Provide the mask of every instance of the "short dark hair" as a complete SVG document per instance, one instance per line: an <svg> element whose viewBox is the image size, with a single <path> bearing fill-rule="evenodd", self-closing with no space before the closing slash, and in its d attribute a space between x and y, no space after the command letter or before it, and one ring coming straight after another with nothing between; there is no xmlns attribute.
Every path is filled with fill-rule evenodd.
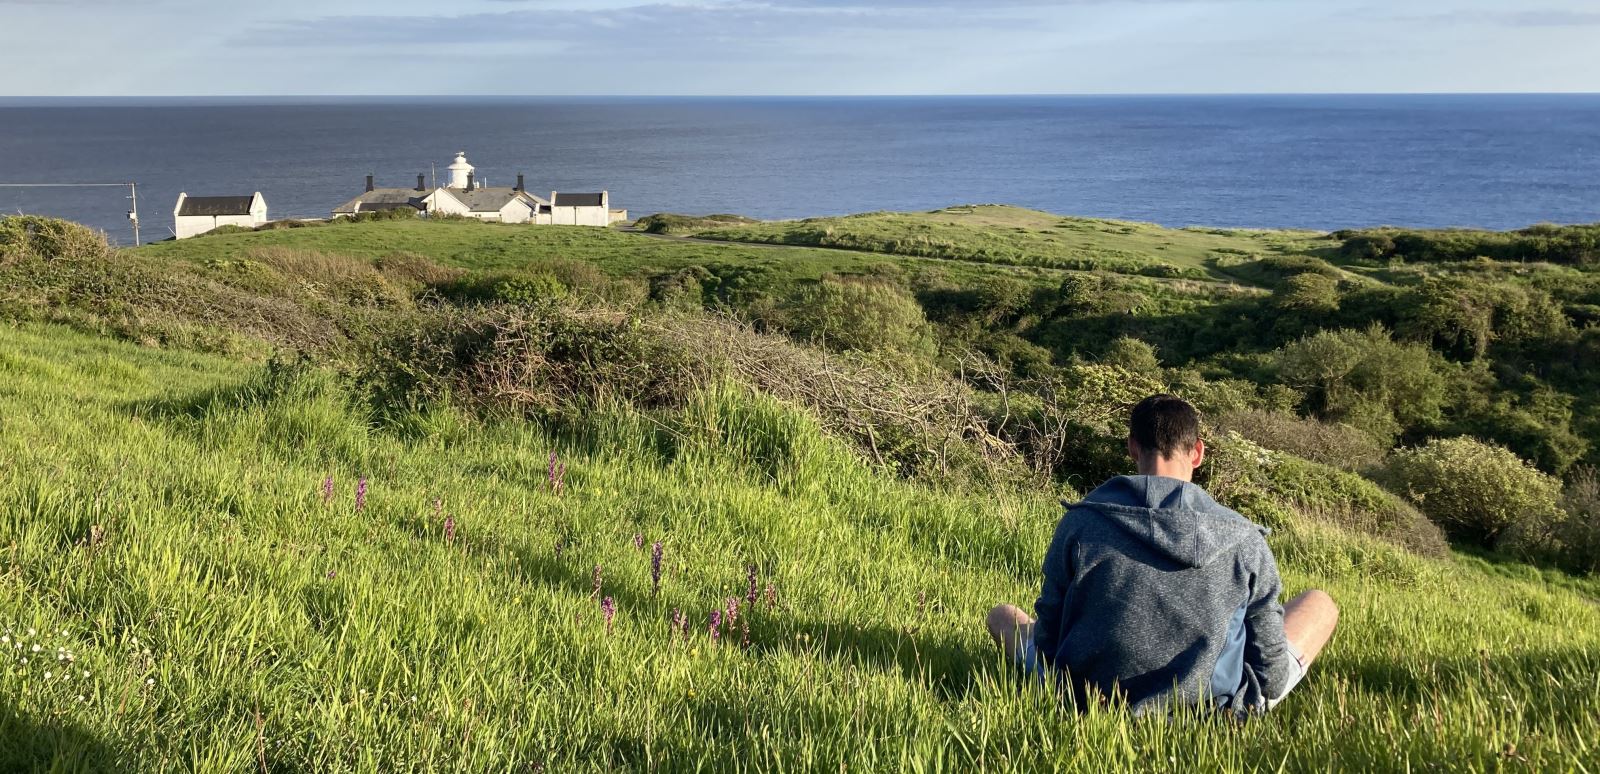
<svg viewBox="0 0 1600 774"><path fill-rule="evenodd" d="M1158 394L1145 399L1134 407L1130 422L1130 436L1144 452L1153 452L1164 458L1171 458L1176 454L1190 450L1199 442L1200 418L1195 408L1187 402L1171 394Z"/></svg>

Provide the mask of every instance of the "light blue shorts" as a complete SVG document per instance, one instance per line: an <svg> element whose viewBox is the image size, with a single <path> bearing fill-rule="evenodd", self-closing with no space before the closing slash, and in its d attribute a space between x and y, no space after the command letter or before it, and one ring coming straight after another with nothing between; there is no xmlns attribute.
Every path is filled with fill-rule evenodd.
<svg viewBox="0 0 1600 774"><path fill-rule="evenodd" d="M1018 655L1016 665L1029 679L1037 679L1041 685L1046 685L1049 668L1044 661L1031 637ZM1304 657L1292 643L1286 643L1288 652L1294 658L1290 663L1290 675L1282 695L1268 700L1267 705L1268 710L1275 708L1304 678L1307 672Z"/></svg>

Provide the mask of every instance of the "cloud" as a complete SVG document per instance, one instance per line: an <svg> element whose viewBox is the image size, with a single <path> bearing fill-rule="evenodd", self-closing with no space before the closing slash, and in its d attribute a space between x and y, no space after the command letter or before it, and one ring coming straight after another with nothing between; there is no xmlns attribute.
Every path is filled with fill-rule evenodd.
<svg viewBox="0 0 1600 774"><path fill-rule="evenodd" d="M1395 17L1397 21L1422 22L1432 24L1475 25L1520 28L1570 28L1600 26L1600 12L1565 9L1533 9L1514 11L1464 11L1418 16Z"/></svg>
<svg viewBox="0 0 1600 774"><path fill-rule="evenodd" d="M725 49L763 49L773 41L812 42L853 35L960 29L1016 23L1002 8L978 13L953 13L954 3L930 16L916 11L911 5L881 6L812 5L803 0L781 0L770 3L653 4L584 11L548 8L441 16L409 15L373 16L340 16L268 22L245 33L240 42L261 46L303 47L346 46L427 46L519 44L547 43L564 48L606 51L612 46L626 46L626 53L696 49L710 41ZM960 27L951 25L959 15Z"/></svg>

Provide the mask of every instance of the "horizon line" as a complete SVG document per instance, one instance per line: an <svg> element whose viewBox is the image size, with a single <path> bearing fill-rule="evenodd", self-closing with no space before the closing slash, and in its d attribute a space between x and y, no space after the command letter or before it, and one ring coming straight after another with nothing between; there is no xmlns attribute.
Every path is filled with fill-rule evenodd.
<svg viewBox="0 0 1600 774"><path fill-rule="evenodd" d="M123 100L146 99L653 99L872 99L1003 98L1193 97L1410 96L1600 96L1600 91L1321 91L1155 92L1140 92L896 93L868 94L786 93L755 94L711 93L657 94L620 93L608 94L421 94L399 93L337 94L265 94L212 94L50 95L0 94L0 100Z"/></svg>

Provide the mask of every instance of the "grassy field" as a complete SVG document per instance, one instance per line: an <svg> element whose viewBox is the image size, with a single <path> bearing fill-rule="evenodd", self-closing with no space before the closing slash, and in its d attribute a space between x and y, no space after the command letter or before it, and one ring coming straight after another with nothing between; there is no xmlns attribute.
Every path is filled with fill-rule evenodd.
<svg viewBox="0 0 1600 774"><path fill-rule="evenodd" d="M148 244L135 252L151 258L197 261L238 260L259 249L278 247L315 250L373 259L408 252L453 266L477 269L506 269L549 258L585 260L617 275L694 265L724 263L756 268L784 280L813 279L828 272L858 272L871 267L892 266L909 273L935 271L961 282L1001 274L1037 279L1058 278L1068 271L1096 270L1144 278L1219 281L1250 286L1262 284L1260 278L1231 268L1270 255L1321 252L1328 247L1313 232L1175 229L1140 223L1070 218L1012 207L979 206L924 213L881 213L815 220L770 222L736 228L673 230L674 240L612 229L566 228L533 229L465 221L403 220L217 235Z"/></svg>
<svg viewBox="0 0 1600 774"><path fill-rule="evenodd" d="M687 409L650 418L623 408L593 412L583 428L557 434L526 423L474 418L442 406L375 420L340 379L316 369L270 370L209 356L145 348L42 325L0 326L0 543L7 548L0 603L6 649L0 659L0 768L244 771L965 770L1593 770L1600 757L1600 612L1593 587L1558 574L1468 558L1429 561L1369 540L1305 524L1273 535L1291 594L1313 585L1329 589L1345 608L1342 628L1304 685L1277 713L1241 726L1200 718L1136 721L1111 711L1071 717L1003 670L981 628L981 614L996 601L1029 602L1057 507L1044 495L939 491L872 472L797 410L733 389L709 389ZM713 638L708 620L740 597L738 619ZM664 551L659 587L651 579L652 544ZM674 609L684 611L687 632L672 627ZM552 485L551 456L566 472Z"/></svg>
<svg viewBox="0 0 1600 774"><path fill-rule="evenodd" d="M1269 254L1300 253L1318 250L1320 234L1312 232L1193 229L1172 229L1145 223L1069 217L1000 205L975 205L918 213L888 212L731 226L705 223L681 232L716 240L835 248L1000 264L1084 270L1094 269L1149 276L1231 280L1236 278L1219 265Z"/></svg>

